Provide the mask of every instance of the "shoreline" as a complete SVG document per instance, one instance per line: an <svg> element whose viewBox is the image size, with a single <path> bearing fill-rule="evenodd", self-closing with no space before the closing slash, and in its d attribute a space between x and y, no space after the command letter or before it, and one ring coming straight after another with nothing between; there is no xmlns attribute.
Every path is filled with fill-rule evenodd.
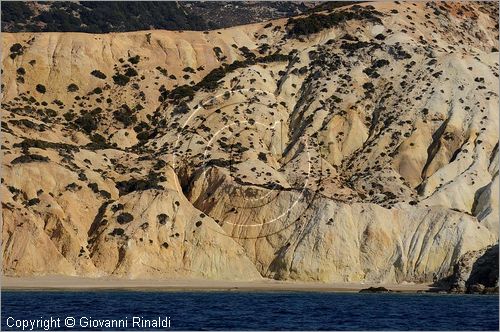
<svg viewBox="0 0 500 332"><path fill-rule="evenodd" d="M330 283L282 281L266 279L251 281L237 281L194 279L122 279L105 277L101 278L89 278L62 276L57 275L53 276L23 277L11 277L1 276L1 291L41 291L45 290L49 291L98 290L118 290L153 291L292 291L315 292L358 292L363 289L371 287L384 287L393 292L412 293L429 291L436 289L429 284L416 284L412 283L396 284L352 283Z"/></svg>

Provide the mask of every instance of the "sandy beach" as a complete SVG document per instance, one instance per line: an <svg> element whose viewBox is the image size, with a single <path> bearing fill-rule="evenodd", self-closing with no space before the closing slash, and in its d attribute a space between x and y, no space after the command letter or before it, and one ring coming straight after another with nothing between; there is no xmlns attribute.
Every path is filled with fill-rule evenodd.
<svg viewBox="0 0 500 332"><path fill-rule="evenodd" d="M254 281L229 281L194 279L124 279L102 278L89 278L61 276L17 277L5 277L1 278L1 286L3 290L101 290L109 289L116 290L144 290L167 291L222 291L226 290L243 291L307 291L342 292L357 292L362 289L370 287L384 287L392 291L405 292L411 292L426 291L432 288L429 284L414 284L410 283L400 284L343 283L323 283L289 282L266 279Z"/></svg>

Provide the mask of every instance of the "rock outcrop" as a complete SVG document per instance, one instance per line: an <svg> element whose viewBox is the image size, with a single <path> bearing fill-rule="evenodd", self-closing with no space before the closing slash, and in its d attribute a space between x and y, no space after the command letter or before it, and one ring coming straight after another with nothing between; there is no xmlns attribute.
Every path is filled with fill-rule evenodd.
<svg viewBox="0 0 500 332"><path fill-rule="evenodd" d="M368 288L362 289L358 292L361 293L387 293L392 292L384 287L370 287Z"/></svg>
<svg viewBox="0 0 500 332"><path fill-rule="evenodd" d="M476 251L466 253L456 264L454 268L454 272L450 280L451 285L448 290L453 293L498 293L498 258L498 244L493 246Z"/></svg>
<svg viewBox="0 0 500 332"><path fill-rule="evenodd" d="M301 17L206 32L145 31L98 35L75 33L2 33L3 94L2 99L2 164L3 268L6 275L21 276L47 274L141 278L174 278L255 279L264 278L328 282L430 282L449 277L470 252L481 252L498 241L498 3L365 3ZM484 279L482 262L463 280Z"/></svg>

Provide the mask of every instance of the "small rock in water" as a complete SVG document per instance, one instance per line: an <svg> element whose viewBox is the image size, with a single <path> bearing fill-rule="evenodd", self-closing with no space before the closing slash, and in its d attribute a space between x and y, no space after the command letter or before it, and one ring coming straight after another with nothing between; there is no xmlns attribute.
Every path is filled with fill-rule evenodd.
<svg viewBox="0 0 500 332"><path fill-rule="evenodd" d="M358 292L361 293L386 293L391 292L393 291L386 289L388 288L382 287L370 287L368 288L362 289Z"/></svg>

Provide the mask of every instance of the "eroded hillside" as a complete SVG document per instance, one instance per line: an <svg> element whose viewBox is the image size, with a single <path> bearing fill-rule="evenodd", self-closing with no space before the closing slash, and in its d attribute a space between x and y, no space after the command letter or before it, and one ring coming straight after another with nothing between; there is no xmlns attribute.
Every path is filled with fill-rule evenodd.
<svg viewBox="0 0 500 332"><path fill-rule="evenodd" d="M224 279L251 279L268 278L331 282L340 281L428 282L449 276L462 255L498 242L498 3L475 3L387 3L361 4L292 19L204 32L144 31L118 34L42 33L3 34L2 128L3 146L2 199L4 272L9 275L61 274L89 276L152 277L200 277Z"/></svg>

